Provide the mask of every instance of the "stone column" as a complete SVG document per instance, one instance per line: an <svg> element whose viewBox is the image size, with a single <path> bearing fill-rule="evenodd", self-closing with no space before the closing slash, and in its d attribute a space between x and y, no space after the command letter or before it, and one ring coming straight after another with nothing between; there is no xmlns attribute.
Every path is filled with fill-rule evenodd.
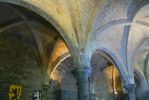
<svg viewBox="0 0 149 100"><path fill-rule="evenodd" d="M48 97L48 91L50 88L50 86L46 84L43 84L42 87L43 91L42 94L43 96L42 97L43 99L47 99Z"/></svg>
<svg viewBox="0 0 149 100"><path fill-rule="evenodd" d="M56 89L57 85L57 81L55 80L50 79L49 83L50 87L49 96L48 100L55 100L55 96L54 93Z"/></svg>
<svg viewBox="0 0 149 100"><path fill-rule="evenodd" d="M135 84L129 84L125 86L126 89L128 93L129 99L130 100L136 100L135 93L135 86L136 88Z"/></svg>
<svg viewBox="0 0 149 100"><path fill-rule="evenodd" d="M89 80L88 80L91 73L91 68L86 67L84 68L78 68L72 71L72 72L75 77L77 81L78 93L78 100L89 100Z"/></svg>

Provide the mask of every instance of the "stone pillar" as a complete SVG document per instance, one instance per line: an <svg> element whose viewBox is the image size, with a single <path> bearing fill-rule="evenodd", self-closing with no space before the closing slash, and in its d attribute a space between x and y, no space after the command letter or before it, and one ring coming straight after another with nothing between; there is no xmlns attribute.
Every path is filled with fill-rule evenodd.
<svg viewBox="0 0 149 100"><path fill-rule="evenodd" d="M78 68L72 71L72 72L75 77L77 81L78 93L78 100L89 100L90 97L89 96L90 92L89 94L89 80L88 80L91 73L91 68L86 67L84 68Z"/></svg>
<svg viewBox="0 0 149 100"><path fill-rule="evenodd" d="M135 86L136 88L135 84L129 84L125 86L126 89L128 93L129 99L130 100L136 100L135 93Z"/></svg>
<svg viewBox="0 0 149 100"><path fill-rule="evenodd" d="M50 88L50 86L46 84L43 84L42 87L43 91L42 94L43 96L42 97L43 99L47 99L48 97L48 91Z"/></svg>
<svg viewBox="0 0 149 100"><path fill-rule="evenodd" d="M55 94L54 93L56 89L57 85L57 81L55 80L50 79L49 83L50 87L49 96L48 100L55 100Z"/></svg>

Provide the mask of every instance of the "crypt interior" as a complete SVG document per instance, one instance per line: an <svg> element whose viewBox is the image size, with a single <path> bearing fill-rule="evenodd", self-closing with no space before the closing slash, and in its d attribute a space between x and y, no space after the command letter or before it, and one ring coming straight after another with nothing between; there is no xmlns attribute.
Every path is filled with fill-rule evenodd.
<svg viewBox="0 0 149 100"><path fill-rule="evenodd" d="M149 0L0 0L0 100L149 100Z"/></svg>

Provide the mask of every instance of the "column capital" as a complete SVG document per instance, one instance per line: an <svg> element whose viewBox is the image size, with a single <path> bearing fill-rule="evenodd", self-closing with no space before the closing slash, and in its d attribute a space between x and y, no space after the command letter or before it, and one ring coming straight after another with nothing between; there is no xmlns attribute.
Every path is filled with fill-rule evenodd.
<svg viewBox="0 0 149 100"><path fill-rule="evenodd" d="M92 69L89 67L86 67L82 68L77 68L72 71L73 74L77 80L77 83L84 83L88 82L88 77L90 76Z"/></svg>
<svg viewBox="0 0 149 100"><path fill-rule="evenodd" d="M78 93L78 100L89 100L89 77L91 73L91 68L89 67L84 67L80 68L77 68L74 70L72 72L77 81Z"/></svg>
<svg viewBox="0 0 149 100"><path fill-rule="evenodd" d="M57 87L57 81L52 79L50 79L49 82L50 89L51 88L53 89Z"/></svg>
<svg viewBox="0 0 149 100"><path fill-rule="evenodd" d="M136 100L135 93L135 89L136 85L134 84L128 84L126 85L125 86L125 87L127 91L129 96L129 100Z"/></svg>
<svg viewBox="0 0 149 100"><path fill-rule="evenodd" d="M126 90L130 93L133 93L135 90L136 84L128 84L126 85L125 86Z"/></svg>

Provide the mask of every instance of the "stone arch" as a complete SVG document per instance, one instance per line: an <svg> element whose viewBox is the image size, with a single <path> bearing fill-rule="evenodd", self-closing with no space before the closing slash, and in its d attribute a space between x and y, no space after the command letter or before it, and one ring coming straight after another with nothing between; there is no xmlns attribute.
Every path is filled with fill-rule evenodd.
<svg viewBox="0 0 149 100"><path fill-rule="evenodd" d="M16 6L22 7L33 12L41 17L47 22L54 26L54 29L55 27L57 32L58 30L58 33L57 33L64 42L69 50L71 53L73 49L71 49L72 47L72 45L68 38L64 29L60 26L58 22L53 15L49 12L48 13L42 9L37 5L30 1L20 0L21 1L15 0L0 0L0 3L4 3ZM44 84L48 84L48 82L49 78L47 73L46 73L48 68L48 64L46 56L44 55L43 54L42 44L40 40L39 39L37 34L34 34L34 33L38 33L40 34L40 32L39 32L35 29L34 28L34 24L41 24L39 23L29 22L25 17L18 9L14 8L14 10L16 10L19 14L22 19L28 26L33 32L33 36L36 42L39 54L40 54L40 58L43 65L43 70L42 68L43 74L43 78L44 76L43 83Z"/></svg>
<svg viewBox="0 0 149 100"><path fill-rule="evenodd" d="M42 17L47 21L54 26L59 33L62 38L66 44L69 49L71 53L73 52L72 45L66 34L65 30L59 25L57 21L54 17L53 15L52 17L52 13L49 13L48 11L48 13L43 10L39 7L38 8L39 5L38 4L34 4L34 2L22 0L17 1L19 0L0 0L1 3L6 3L15 5L23 7L25 7L25 8L30 10L34 12Z"/></svg>
<svg viewBox="0 0 149 100"><path fill-rule="evenodd" d="M47 70L48 74L50 75L55 68L57 66L68 57L71 56L70 52L63 40L61 38L57 39L57 40L51 53L51 55L49 59Z"/></svg>
<svg viewBox="0 0 149 100"><path fill-rule="evenodd" d="M140 99L144 98L144 95L148 89L148 86L147 81L145 77L140 71L139 69L135 68L134 71L134 77L136 85L135 92L137 99L142 100Z"/></svg>
<svg viewBox="0 0 149 100"><path fill-rule="evenodd" d="M137 81L136 84L137 88L136 86L136 95L138 99L142 99L144 95L149 88L148 80L146 76L148 72L147 67L146 69L147 65L146 67L147 62L147 58L149 51L149 46L148 48L149 43L148 39L144 39L144 41L141 41L143 42L139 44L134 53L133 59L132 62L132 67L134 67L134 76Z"/></svg>
<svg viewBox="0 0 149 100"><path fill-rule="evenodd" d="M56 97L57 99L58 100L63 97L64 98L70 99L74 99L76 100L77 98L77 90L76 79L73 74L72 72L75 68L71 55L67 53L67 54L62 55L60 60L57 61L59 61L56 65L51 73L50 78L51 79L56 81L57 83L55 90L55 95L58 95L60 93L65 93L63 94L65 95Z"/></svg>
<svg viewBox="0 0 149 100"><path fill-rule="evenodd" d="M48 62L47 61L48 58L47 57L44 48L42 38L42 34L45 34L42 29L40 29L44 27L46 30L50 32L50 30L55 32L53 33L55 34L57 34L57 32L55 28L52 28L54 27L50 24L47 24L47 21L40 16L39 14L35 13L29 9L25 8L22 6L15 5L8 3L0 2L1 5L5 7L5 6L11 9L12 9L12 13L14 13L21 19L19 20L15 20L15 22L9 23L5 23L9 25L4 25L4 28L3 26L0 32L5 32L5 31L14 27L20 26L24 24L26 25L26 26L31 32L32 37L36 44L36 46L35 46L37 50L39 55L40 61L42 68L41 70L43 75L43 80L42 80L44 85L45 82L44 81L47 80L48 80L46 71ZM35 16L36 14L37 18L41 20L42 21L37 21L36 17ZM55 36L51 34L48 34L52 37L56 37L56 35ZM31 16L28 16L32 18L28 19L27 17L29 14ZM6 12L9 16L10 14ZM28 13L26 16L26 12ZM49 45L51 46L50 43ZM34 17L34 21L33 19ZM39 28L40 26L41 28ZM48 28L49 27L51 28ZM45 78L47 79L44 79Z"/></svg>
<svg viewBox="0 0 149 100"><path fill-rule="evenodd" d="M137 73L138 71L142 74L143 74L145 79L147 80L146 74L149 72L147 72L148 70L147 66L148 67L147 63L149 51L149 46L148 48L149 43L149 39L143 39L145 40L141 42L143 43L140 43L138 47L137 47L135 52L134 53L133 59L132 62L132 66L136 67L134 68L138 70Z"/></svg>
<svg viewBox="0 0 149 100"><path fill-rule="evenodd" d="M149 78L148 74L149 72L149 53L148 53L145 59L144 68L144 72L145 76L147 79L148 81ZM148 82L148 83L149 83L149 82Z"/></svg>
<svg viewBox="0 0 149 100"><path fill-rule="evenodd" d="M137 1L132 1L129 7L128 6L127 15L127 20L126 18L127 22L131 23L129 25L125 25L124 28L124 30L121 42L121 51L124 51L124 53L122 53L122 55L125 59L126 61L125 62L127 63L127 46L128 42L129 32L131 28L131 24L132 24L134 18L140 9L148 3L149 3L147 0L143 0L139 1L141 0L135 0Z"/></svg>
<svg viewBox="0 0 149 100"><path fill-rule="evenodd" d="M135 0L137 1L132 1L132 2L128 8L127 14L127 18L129 21L133 21L133 19L139 10L148 3L149 3L149 1L145 0Z"/></svg>
<svg viewBox="0 0 149 100"><path fill-rule="evenodd" d="M93 74L91 76L92 81L91 86L91 90L92 92L97 94L97 97L98 95L100 99L105 98L103 99L108 99L108 97L112 99L109 100L112 100L117 97L116 96L116 94L118 99L119 97L119 99L124 95L123 90L123 82L127 81L122 74L122 73L126 73L124 72L119 72L123 70L118 68L121 68L121 66L118 66L118 64L120 61L119 62L115 62L116 58L113 54L113 53L106 49L107 50L103 49L99 48L101 49L97 49L93 54L91 59L91 63L93 68ZM103 88L104 90L104 92L98 92L100 93L96 92L101 90L100 85L98 88L98 84L99 85L101 84ZM100 97L99 94L100 94L104 95ZM103 79L102 81L104 82L100 82L101 79ZM118 81L119 85L117 83ZM99 63L97 64L94 63ZM106 89L104 89L105 88L106 86ZM94 88L95 87L97 88Z"/></svg>
<svg viewBox="0 0 149 100"><path fill-rule="evenodd" d="M134 76L135 78L139 83L141 87L141 88L145 90L147 88L148 88L147 82L145 78L142 74L143 73L139 72L139 71L136 67L134 70Z"/></svg>
<svg viewBox="0 0 149 100"><path fill-rule="evenodd" d="M52 74L57 68L60 64L61 63L68 58L72 56L69 54L71 53L67 52L59 57L58 58L54 63L55 63L54 67L55 66L51 71L49 74L50 74L50 77L53 77L51 76Z"/></svg>
<svg viewBox="0 0 149 100"><path fill-rule="evenodd" d="M142 8L141 7L135 15L133 19L133 21L131 27L129 31L127 46L127 58L128 66L131 67L132 67L132 63L137 50L140 45L141 47L141 45L144 41L148 41L149 36L148 31L149 33L149 29L148 22L149 24L148 17L147 18L148 14L149 4L144 5Z"/></svg>
<svg viewBox="0 0 149 100"><path fill-rule="evenodd" d="M113 54L115 53L113 53L109 50L105 48L99 48L101 49L97 49L93 54L95 53L99 54L107 59L114 65L115 65L115 66L118 70L119 71L122 78L124 82L127 81L126 78L127 75L122 63L120 62L118 58ZM93 59L93 56L92 57Z"/></svg>

